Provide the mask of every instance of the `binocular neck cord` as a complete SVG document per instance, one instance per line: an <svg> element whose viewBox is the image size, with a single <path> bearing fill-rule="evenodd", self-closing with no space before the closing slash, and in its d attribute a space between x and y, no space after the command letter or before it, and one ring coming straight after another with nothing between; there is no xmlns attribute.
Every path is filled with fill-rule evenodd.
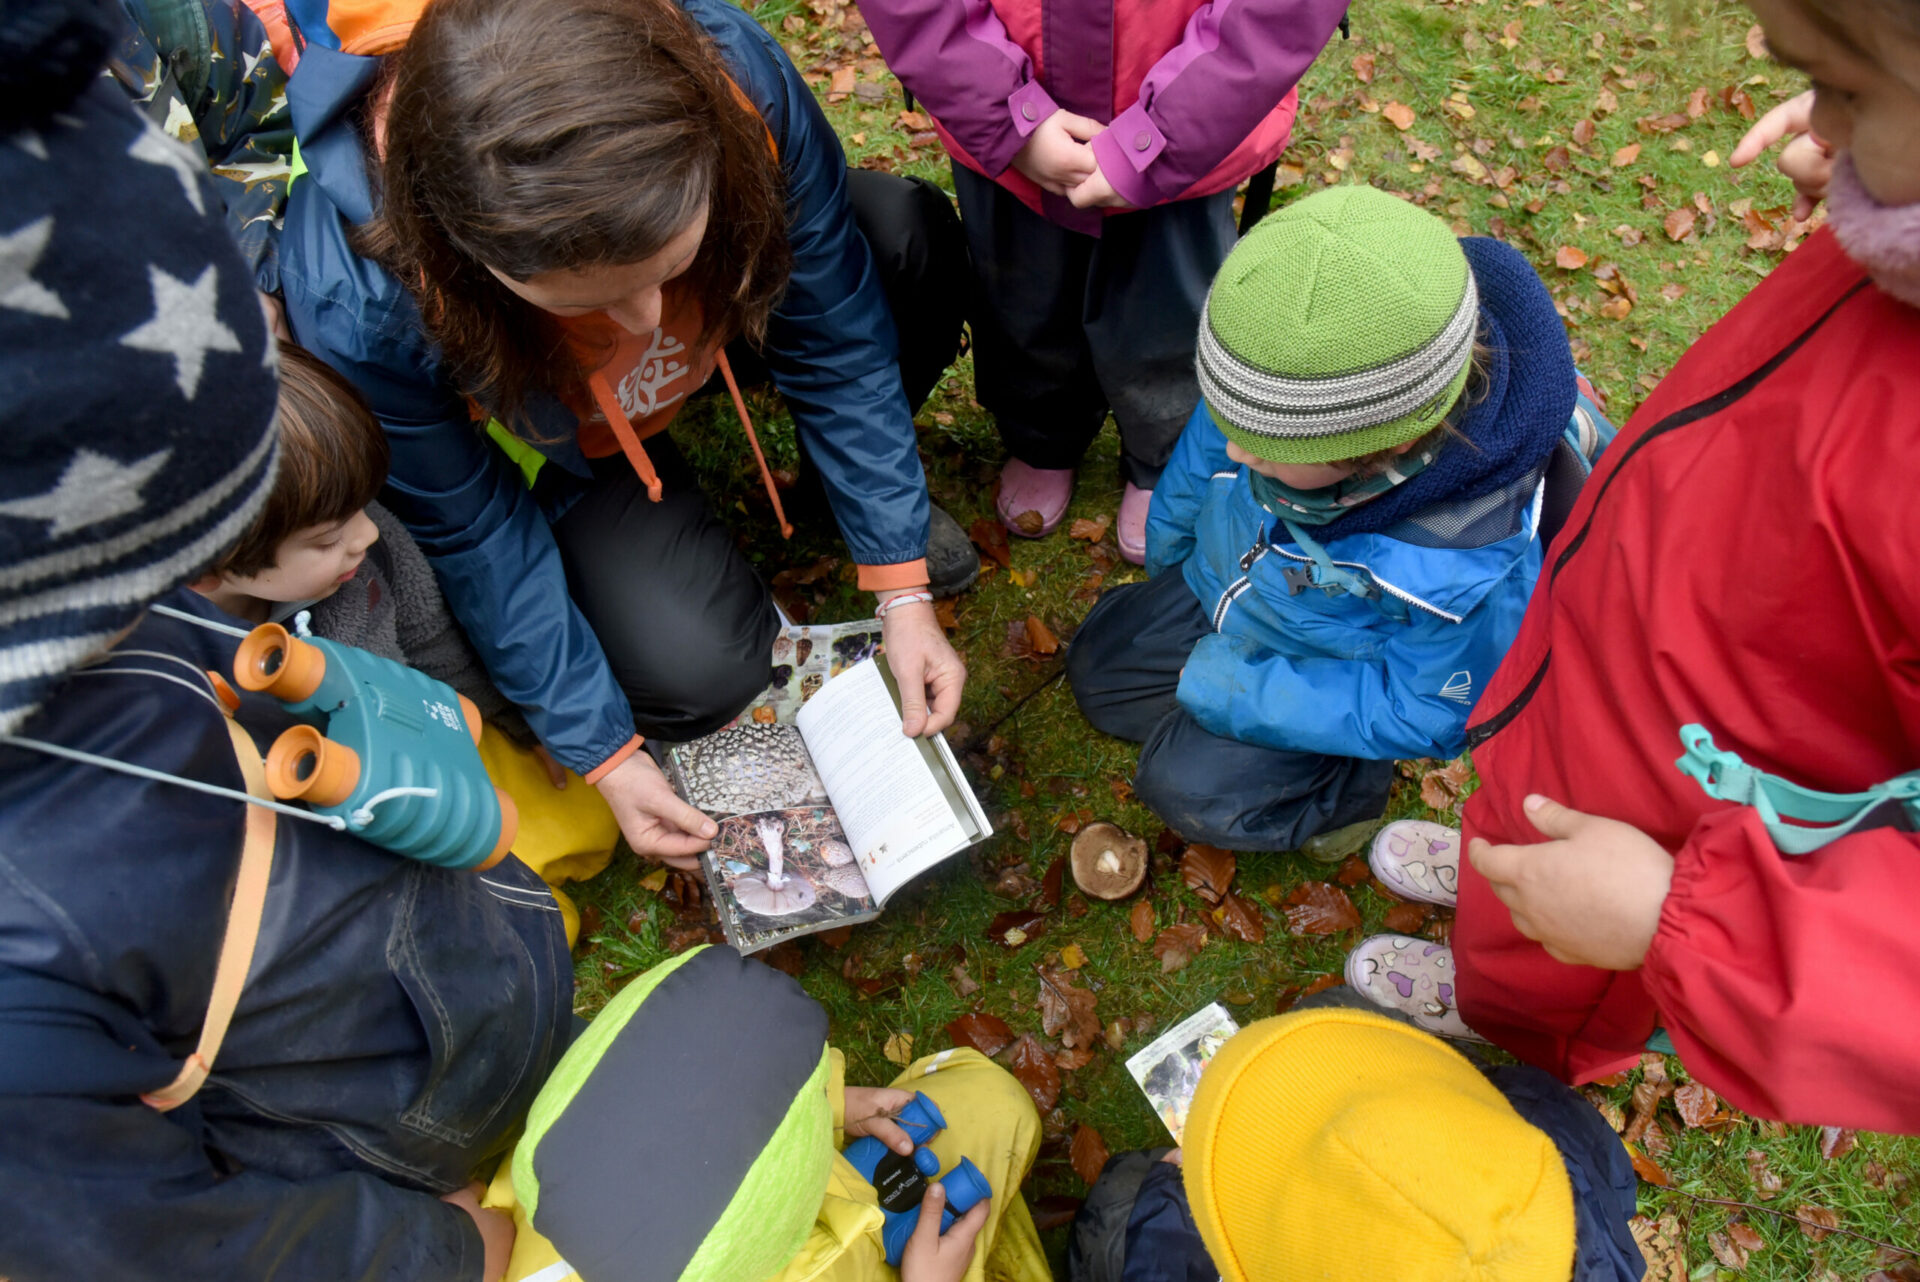
<svg viewBox="0 0 1920 1282"><path fill-rule="evenodd" d="M357 830L372 822L374 808L387 800L404 796L438 796L437 789L418 787L393 787L374 795L347 817L324 815L277 801L270 801L244 792L95 754L23 736L0 734L1 743L157 782L167 783L200 792L242 802L340 831ZM151 604L150 611L214 632L244 638L250 633L245 629L204 619L190 613L159 604ZM306 610L296 615L295 626L298 636L309 636Z"/></svg>

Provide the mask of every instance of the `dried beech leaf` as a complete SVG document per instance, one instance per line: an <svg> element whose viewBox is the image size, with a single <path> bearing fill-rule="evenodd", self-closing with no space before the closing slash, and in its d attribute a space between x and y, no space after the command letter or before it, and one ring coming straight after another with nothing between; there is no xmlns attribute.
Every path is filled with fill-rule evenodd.
<svg viewBox="0 0 1920 1282"><path fill-rule="evenodd" d="M1756 1199L1763 1201L1771 1199L1782 1190L1784 1182L1781 1176L1771 1170L1767 1154L1759 1149L1749 1149L1744 1155Z"/></svg>
<svg viewBox="0 0 1920 1282"><path fill-rule="evenodd" d="M983 517L975 520L969 528L970 539L980 551L1002 568L1009 568L1011 561L1011 555L1008 532L1005 526L992 518Z"/></svg>
<svg viewBox="0 0 1920 1282"><path fill-rule="evenodd" d="M1152 940L1155 930L1155 915L1151 902L1142 898L1134 904L1129 916L1129 926L1132 934L1136 941L1143 944Z"/></svg>
<svg viewBox="0 0 1920 1282"><path fill-rule="evenodd" d="M1082 1124L1076 1127L1070 1146L1070 1160L1074 1171L1089 1187L1095 1183L1109 1158L1110 1154L1104 1139L1095 1128Z"/></svg>
<svg viewBox="0 0 1920 1282"><path fill-rule="evenodd" d="M1727 1233L1713 1232L1707 1235L1708 1246L1715 1258L1721 1265L1740 1272L1747 1267L1749 1250L1733 1242Z"/></svg>
<svg viewBox="0 0 1920 1282"><path fill-rule="evenodd" d="M1694 229L1697 218L1696 212L1691 207L1684 207L1671 211L1663 220L1663 227L1670 240L1680 241L1686 238Z"/></svg>
<svg viewBox="0 0 1920 1282"><path fill-rule="evenodd" d="M1013 1045L1007 1064L1008 1069L1027 1091L1043 1116L1054 1108L1061 1091L1060 1071L1052 1057L1031 1034L1023 1034Z"/></svg>
<svg viewBox="0 0 1920 1282"><path fill-rule="evenodd" d="M1107 533L1111 523L1111 516L1104 513L1097 517L1076 519L1069 525L1069 538L1097 544Z"/></svg>
<svg viewBox="0 0 1920 1282"><path fill-rule="evenodd" d="M1821 1129L1820 1151L1824 1159L1831 1161L1844 1156L1856 1147L1856 1133L1853 1129L1829 1126Z"/></svg>
<svg viewBox="0 0 1920 1282"><path fill-rule="evenodd" d="M1375 54L1367 52L1356 55L1352 60L1351 65L1356 79L1363 83L1371 83L1375 74Z"/></svg>
<svg viewBox="0 0 1920 1282"><path fill-rule="evenodd" d="M1382 918L1382 929L1390 933L1405 935L1415 934L1425 925L1431 912L1431 905L1413 902L1395 904Z"/></svg>
<svg viewBox="0 0 1920 1282"><path fill-rule="evenodd" d="M1764 1249L1766 1243L1764 1237L1750 1225L1737 1221L1727 1225L1727 1234L1730 1240L1748 1252Z"/></svg>
<svg viewBox="0 0 1920 1282"><path fill-rule="evenodd" d="M1219 927L1222 934L1245 943L1258 944L1264 940L1266 933L1265 921L1259 910L1241 896L1229 893L1209 916Z"/></svg>
<svg viewBox="0 0 1920 1282"><path fill-rule="evenodd" d="M1794 1209L1800 1231L1811 1241L1818 1242L1829 1236L1830 1231L1839 1227L1840 1218L1838 1213L1832 1209L1808 1204L1801 1204Z"/></svg>
<svg viewBox="0 0 1920 1282"><path fill-rule="evenodd" d="M1640 155L1642 148L1642 144L1635 142L1617 149L1613 154L1611 163L1614 168L1623 168L1632 164Z"/></svg>
<svg viewBox="0 0 1920 1282"><path fill-rule="evenodd" d="M1065 1049L1055 1055L1055 1063L1063 1072L1076 1071L1091 1062L1094 1057L1094 1051L1090 1048Z"/></svg>
<svg viewBox="0 0 1920 1282"><path fill-rule="evenodd" d="M1402 132L1410 129L1416 118L1416 113L1412 108L1398 101L1390 101L1382 107L1381 115Z"/></svg>
<svg viewBox="0 0 1920 1282"><path fill-rule="evenodd" d="M1583 251L1573 246L1561 246L1556 250L1555 259L1556 265L1565 270L1576 270L1585 266L1588 260L1588 255Z"/></svg>
<svg viewBox="0 0 1920 1282"><path fill-rule="evenodd" d="M1095 1009L1097 1000L1094 993L1073 983L1074 976L1071 971L1044 965L1037 969L1040 982L1038 1000L1045 1035L1059 1037L1063 1045L1070 1048L1091 1046L1101 1035L1101 1024Z"/></svg>
<svg viewBox="0 0 1920 1282"><path fill-rule="evenodd" d="M1038 616L1030 614L1026 620L1026 634L1033 653L1044 657L1056 654L1059 649L1059 642L1056 636Z"/></svg>
<svg viewBox="0 0 1920 1282"><path fill-rule="evenodd" d="M909 1065L913 1060L914 1037L910 1034L902 1032L894 1034L887 1039L883 1047L883 1056L890 1062L902 1067Z"/></svg>
<svg viewBox="0 0 1920 1282"><path fill-rule="evenodd" d="M980 991L980 985L971 976L963 962L953 967L950 973L951 982L957 996L964 999Z"/></svg>
<svg viewBox="0 0 1920 1282"><path fill-rule="evenodd" d="M1044 910L1050 910L1058 906L1062 892L1063 879L1068 861L1067 857L1061 856L1055 859L1042 878L1040 896L1035 902L1035 906Z"/></svg>
<svg viewBox="0 0 1920 1282"><path fill-rule="evenodd" d="M1188 848L1181 861L1180 869L1184 883L1209 904L1218 904L1227 893L1236 871L1237 861L1233 853L1212 846L1196 844Z"/></svg>
<svg viewBox="0 0 1920 1282"><path fill-rule="evenodd" d="M991 1058L1014 1042L1015 1036L1005 1021L991 1014L972 1012L961 1016L946 1025L945 1030L956 1045L970 1046Z"/></svg>
<svg viewBox="0 0 1920 1282"><path fill-rule="evenodd" d="M1163 973L1175 972L1185 967L1205 945L1208 934L1203 926L1192 923L1169 926L1160 933L1153 946L1154 955L1161 961Z"/></svg>
<svg viewBox="0 0 1920 1282"><path fill-rule="evenodd" d="M1342 862L1334 876L1334 880L1343 886L1356 886L1367 882L1372 876L1371 869L1366 859L1357 855L1349 857Z"/></svg>
<svg viewBox="0 0 1920 1282"><path fill-rule="evenodd" d="M1290 932L1296 936L1315 935L1330 935L1360 926L1361 918L1346 892L1326 882L1312 881L1298 886L1287 897L1285 910Z"/></svg>
<svg viewBox="0 0 1920 1282"><path fill-rule="evenodd" d="M1642 1181L1661 1187L1671 1187L1672 1180L1667 1172L1630 1143L1627 1148L1633 1169Z"/></svg>
<svg viewBox="0 0 1920 1282"><path fill-rule="evenodd" d="M1687 1083L1676 1090L1674 1097L1675 1106L1683 1122L1690 1128L1700 1127L1713 1120L1718 1109L1719 1100L1710 1087L1696 1081Z"/></svg>
<svg viewBox="0 0 1920 1282"><path fill-rule="evenodd" d="M1636 1214L1628 1223L1629 1230L1647 1265L1647 1282L1687 1282L1688 1276L1684 1247L1685 1236L1675 1216L1667 1214L1655 1221Z"/></svg>

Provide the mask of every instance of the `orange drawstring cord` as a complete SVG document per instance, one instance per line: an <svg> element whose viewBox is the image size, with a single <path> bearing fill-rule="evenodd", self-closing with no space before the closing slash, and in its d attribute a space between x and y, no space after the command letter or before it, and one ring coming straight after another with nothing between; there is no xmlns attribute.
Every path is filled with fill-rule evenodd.
<svg viewBox="0 0 1920 1282"><path fill-rule="evenodd" d="M633 429L629 420L602 373L595 371L588 379L589 389L597 405L613 431L624 453L645 486L650 500L657 503L662 500L663 486L651 460Z"/></svg>
<svg viewBox="0 0 1920 1282"><path fill-rule="evenodd" d="M786 519L773 477L766 461L753 424L724 351L716 351L717 363L750 443L777 520L783 539L790 539L793 529Z"/></svg>

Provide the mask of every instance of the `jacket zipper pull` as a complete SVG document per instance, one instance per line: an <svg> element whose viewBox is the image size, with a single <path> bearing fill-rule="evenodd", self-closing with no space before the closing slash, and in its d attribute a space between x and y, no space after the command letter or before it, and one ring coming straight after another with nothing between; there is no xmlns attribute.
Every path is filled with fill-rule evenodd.
<svg viewBox="0 0 1920 1282"><path fill-rule="evenodd" d="M1242 556L1239 561L1239 567L1243 574L1250 571L1252 565L1265 548L1265 540L1257 540L1247 553Z"/></svg>

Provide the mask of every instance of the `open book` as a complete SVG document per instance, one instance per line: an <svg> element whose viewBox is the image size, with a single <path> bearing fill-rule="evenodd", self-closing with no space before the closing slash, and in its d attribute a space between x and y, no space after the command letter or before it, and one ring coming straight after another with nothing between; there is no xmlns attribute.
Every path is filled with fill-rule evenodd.
<svg viewBox="0 0 1920 1282"><path fill-rule="evenodd" d="M788 628L776 644L774 680L767 694L725 729L669 751L672 780L684 798L719 821L719 833L701 860L726 938L742 953L756 952L780 941L874 918L893 892L923 871L990 834L992 828L943 737L910 740L901 734L898 689L877 648L878 623Z"/></svg>
<svg viewBox="0 0 1920 1282"><path fill-rule="evenodd" d="M1221 1046L1240 1029L1224 1007L1216 1001L1181 1021L1129 1058L1126 1067L1168 1129L1176 1145L1180 1144L1190 1105L1204 1068Z"/></svg>

